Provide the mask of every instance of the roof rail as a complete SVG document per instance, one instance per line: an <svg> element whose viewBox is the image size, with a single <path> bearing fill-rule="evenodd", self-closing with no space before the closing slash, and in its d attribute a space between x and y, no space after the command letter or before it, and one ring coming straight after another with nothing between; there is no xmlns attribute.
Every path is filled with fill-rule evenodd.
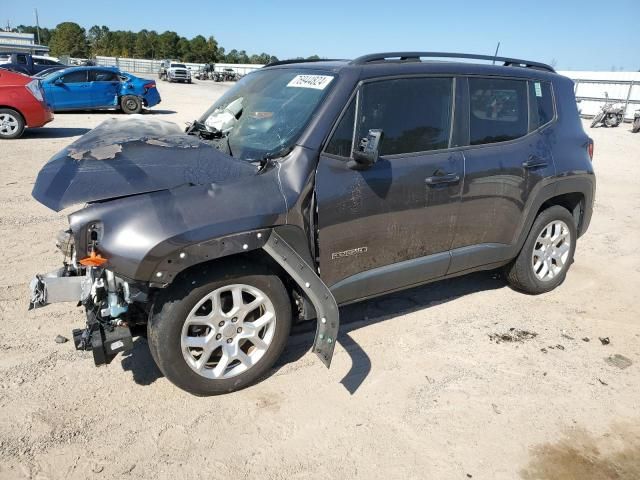
<svg viewBox="0 0 640 480"><path fill-rule="evenodd" d="M269 63L263 67L268 67L291 64L302 63L324 62L327 61L336 61L339 59L290 59L286 60L281 60Z"/></svg>
<svg viewBox="0 0 640 480"><path fill-rule="evenodd" d="M351 61L351 65L364 65L368 63L381 62L390 59L398 59L401 61L418 61L422 58L454 58L471 59L503 62L503 66L517 66L538 69L556 73L551 66L543 63L525 60L499 56L444 52L388 52L386 53L378 53L361 56Z"/></svg>

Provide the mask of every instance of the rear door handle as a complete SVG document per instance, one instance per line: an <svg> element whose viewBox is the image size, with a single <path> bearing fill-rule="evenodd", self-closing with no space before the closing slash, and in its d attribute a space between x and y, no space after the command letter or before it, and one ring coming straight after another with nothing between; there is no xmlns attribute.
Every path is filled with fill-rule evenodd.
<svg viewBox="0 0 640 480"><path fill-rule="evenodd" d="M456 183L460 181L460 176L455 173L449 173L447 174L437 175L425 178L425 183L429 185L436 185L441 184Z"/></svg>
<svg viewBox="0 0 640 480"><path fill-rule="evenodd" d="M526 169L540 168L548 166L548 162L545 160L541 158L534 155L531 155L527 161L523 162L522 166Z"/></svg>

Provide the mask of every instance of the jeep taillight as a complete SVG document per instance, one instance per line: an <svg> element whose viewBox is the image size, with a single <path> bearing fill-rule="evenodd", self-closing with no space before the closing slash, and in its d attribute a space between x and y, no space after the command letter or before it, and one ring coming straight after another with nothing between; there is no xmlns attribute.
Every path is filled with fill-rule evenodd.
<svg viewBox="0 0 640 480"><path fill-rule="evenodd" d="M589 139L588 143L587 144L587 148L588 154L591 160L592 161L593 161L594 149L594 143L592 139Z"/></svg>
<svg viewBox="0 0 640 480"><path fill-rule="evenodd" d="M40 102L44 102L44 98L42 88L41 88L39 80L35 79L25 85L26 89Z"/></svg>

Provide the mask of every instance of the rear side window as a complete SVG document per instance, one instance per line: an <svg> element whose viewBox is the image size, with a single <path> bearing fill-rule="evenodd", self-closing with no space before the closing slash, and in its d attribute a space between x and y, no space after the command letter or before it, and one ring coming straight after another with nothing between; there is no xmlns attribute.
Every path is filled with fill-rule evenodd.
<svg viewBox="0 0 640 480"><path fill-rule="evenodd" d="M119 77L115 72L98 70L93 70L89 72L89 81L104 82L119 81Z"/></svg>
<svg viewBox="0 0 640 480"><path fill-rule="evenodd" d="M382 129L384 134L380 154L385 155L403 154L448 148L451 125L452 95L452 78L412 78L381 81L365 84L360 93L360 106L357 122L357 138L365 138L369 129Z"/></svg>
<svg viewBox="0 0 640 480"><path fill-rule="evenodd" d="M27 62L26 56L24 55L17 55L16 58L17 64L26 64Z"/></svg>
<svg viewBox="0 0 640 480"><path fill-rule="evenodd" d="M63 83L78 83L87 82L87 70L79 70L81 71L76 71L65 74L62 78Z"/></svg>
<svg viewBox="0 0 640 480"><path fill-rule="evenodd" d="M551 122L554 118L555 114L554 104L554 100L551 83L542 81L531 81L529 84L529 96L531 104L531 125L530 130L532 131Z"/></svg>
<svg viewBox="0 0 640 480"><path fill-rule="evenodd" d="M519 138L528 133L529 116L527 96L527 82L519 80L475 78L469 78L470 109L470 145L477 145L502 142Z"/></svg>

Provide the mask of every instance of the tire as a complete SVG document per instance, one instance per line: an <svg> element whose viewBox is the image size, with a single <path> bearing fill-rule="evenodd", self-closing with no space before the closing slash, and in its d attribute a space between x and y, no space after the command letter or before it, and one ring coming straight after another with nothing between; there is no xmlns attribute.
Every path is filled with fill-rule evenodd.
<svg viewBox="0 0 640 480"><path fill-rule="evenodd" d="M618 115L614 114L610 114L605 117L605 125L608 127L613 128L617 127L620 123L620 118Z"/></svg>
<svg viewBox="0 0 640 480"><path fill-rule="evenodd" d="M576 246L577 232L574 216L562 206L552 206L539 214L534 222L530 232L519 254L513 262L505 268L506 278L510 285L514 288L528 294L541 294L552 290L562 283L573 260ZM541 244L540 238L546 230L546 236ZM564 240L558 238L564 233L568 234ZM547 250L549 255L545 260L544 255ZM552 245L545 245L545 241L550 241ZM555 227L550 226L555 223Z"/></svg>
<svg viewBox="0 0 640 480"><path fill-rule="evenodd" d="M137 96L131 95L126 95L120 98L120 105L123 112L127 114L136 114L142 112L142 104L141 100Z"/></svg>
<svg viewBox="0 0 640 480"><path fill-rule="evenodd" d="M0 111L0 139L14 139L18 138L23 134L25 127L25 121L21 114L15 110L3 108Z"/></svg>
<svg viewBox="0 0 640 480"><path fill-rule="evenodd" d="M634 119L634 120L632 128L632 133L635 133L640 132L640 117L638 117Z"/></svg>
<svg viewBox="0 0 640 480"><path fill-rule="evenodd" d="M266 375L282 352L289 337L292 316L290 298L280 278L266 269L230 262L226 262L214 269L204 267L176 279L171 285L161 292L154 302L147 327L150 350L159 368L166 378L180 388L199 396L217 395L239 390L255 383ZM234 312L239 303L233 299L239 289L242 304L240 312ZM246 306L257 301L261 296L264 302L252 310ZM206 362L201 358L206 347L210 353ZM201 317L198 312L204 312L213 318ZM261 323L256 328L252 324L252 320ZM220 300L216 301L208 299L209 295ZM227 362L223 361L226 353Z"/></svg>

